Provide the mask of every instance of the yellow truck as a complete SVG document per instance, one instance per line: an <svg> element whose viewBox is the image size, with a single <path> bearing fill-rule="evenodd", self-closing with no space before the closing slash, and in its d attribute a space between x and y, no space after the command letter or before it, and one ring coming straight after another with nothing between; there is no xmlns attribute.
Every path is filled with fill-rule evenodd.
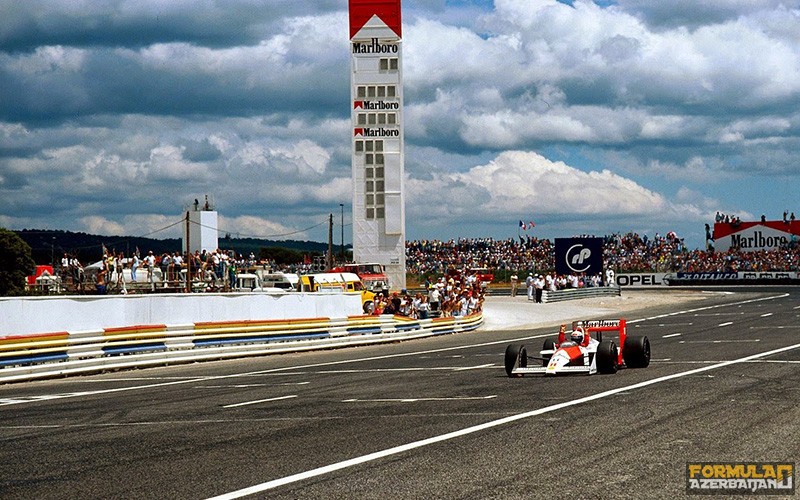
<svg viewBox="0 0 800 500"><path fill-rule="evenodd" d="M362 301L362 307L364 311L370 310L375 296L374 292L365 288L357 274L345 272L337 273L322 273L303 275L300 276L301 291L329 293L336 293L357 292L361 293Z"/></svg>

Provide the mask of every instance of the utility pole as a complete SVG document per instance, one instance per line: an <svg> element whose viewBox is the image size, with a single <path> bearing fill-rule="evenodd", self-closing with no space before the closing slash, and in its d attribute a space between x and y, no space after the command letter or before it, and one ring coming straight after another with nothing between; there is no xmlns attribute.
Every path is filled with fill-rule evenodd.
<svg viewBox="0 0 800 500"><path fill-rule="evenodd" d="M190 216L189 211L186 212L185 229L186 229L185 254L184 258L186 265L186 275L185 292L191 292L192 270L194 264L191 260L192 258L190 250Z"/></svg>
<svg viewBox="0 0 800 500"><path fill-rule="evenodd" d="M346 262L344 247L344 204L340 202L341 212L341 256L342 264Z"/></svg>
<svg viewBox="0 0 800 500"><path fill-rule="evenodd" d="M329 216L329 225L328 240L327 265L327 270L333 269L333 216L332 212Z"/></svg>

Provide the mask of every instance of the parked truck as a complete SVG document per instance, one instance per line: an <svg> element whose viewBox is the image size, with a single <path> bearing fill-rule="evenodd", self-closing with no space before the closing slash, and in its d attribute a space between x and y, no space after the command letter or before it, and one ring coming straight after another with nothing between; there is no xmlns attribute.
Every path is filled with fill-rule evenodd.
<svg viewBox="0 0 800 500"><path fill-rule="evenodd" d="M378 263L351 263L339 265L333 268L330 272L335 273L352 273L357 275L362 283L364 288L371 291L376 294L381 293L387 294L390 288L390 284L383 265Z"/></svg>
<svg viewBox="0 0 800 500"><path fill-rule="evenodd" d="M301 290L313 292L332 293L360 292L362 300L362 307L365 312L371 309L376 294L373 290L366 289L359 276L354 273L344 272L329 272L304 275L300 275Z"/></svg>

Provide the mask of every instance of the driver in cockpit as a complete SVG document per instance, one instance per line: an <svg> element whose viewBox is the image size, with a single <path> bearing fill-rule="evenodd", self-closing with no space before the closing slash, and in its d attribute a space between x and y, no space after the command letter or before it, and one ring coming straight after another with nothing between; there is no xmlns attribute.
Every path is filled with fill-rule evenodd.
<svg viewBox="0 0 800 500"><path fill-rule="evenodd" d="M559 334L559 346L563 347L571 345L587 346L593 340L589 335L585 333L582 326L577 326L570 332L566 332L566 325L562 325Z"/></svg>

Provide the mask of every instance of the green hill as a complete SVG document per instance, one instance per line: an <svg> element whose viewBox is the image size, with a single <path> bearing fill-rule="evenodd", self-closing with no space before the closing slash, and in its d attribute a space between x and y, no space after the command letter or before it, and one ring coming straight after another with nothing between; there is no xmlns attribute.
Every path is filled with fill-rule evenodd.
<svg viewBox="0 0 800 500"><path fill-rule="evenodd" d="M152 250L157 255L166 252L182 252L182 240L177 238L167 239L155 239L131 236L106 236L56 230L22 230L15 231L31 248L33 258L37 264L58 263L65 252L76 256L84 264L94 262L101 258L103 245L111 252L121 252L128 256L138 249L142 254ZM327 250L327 243L309 241L289 240L278 241L247 238L233 238L227 235L219 240L219 247L224 250L234 250L238 254L249 255L251 252L257 256L262 248L284 248L311 255L324 254Z"/></svg>

